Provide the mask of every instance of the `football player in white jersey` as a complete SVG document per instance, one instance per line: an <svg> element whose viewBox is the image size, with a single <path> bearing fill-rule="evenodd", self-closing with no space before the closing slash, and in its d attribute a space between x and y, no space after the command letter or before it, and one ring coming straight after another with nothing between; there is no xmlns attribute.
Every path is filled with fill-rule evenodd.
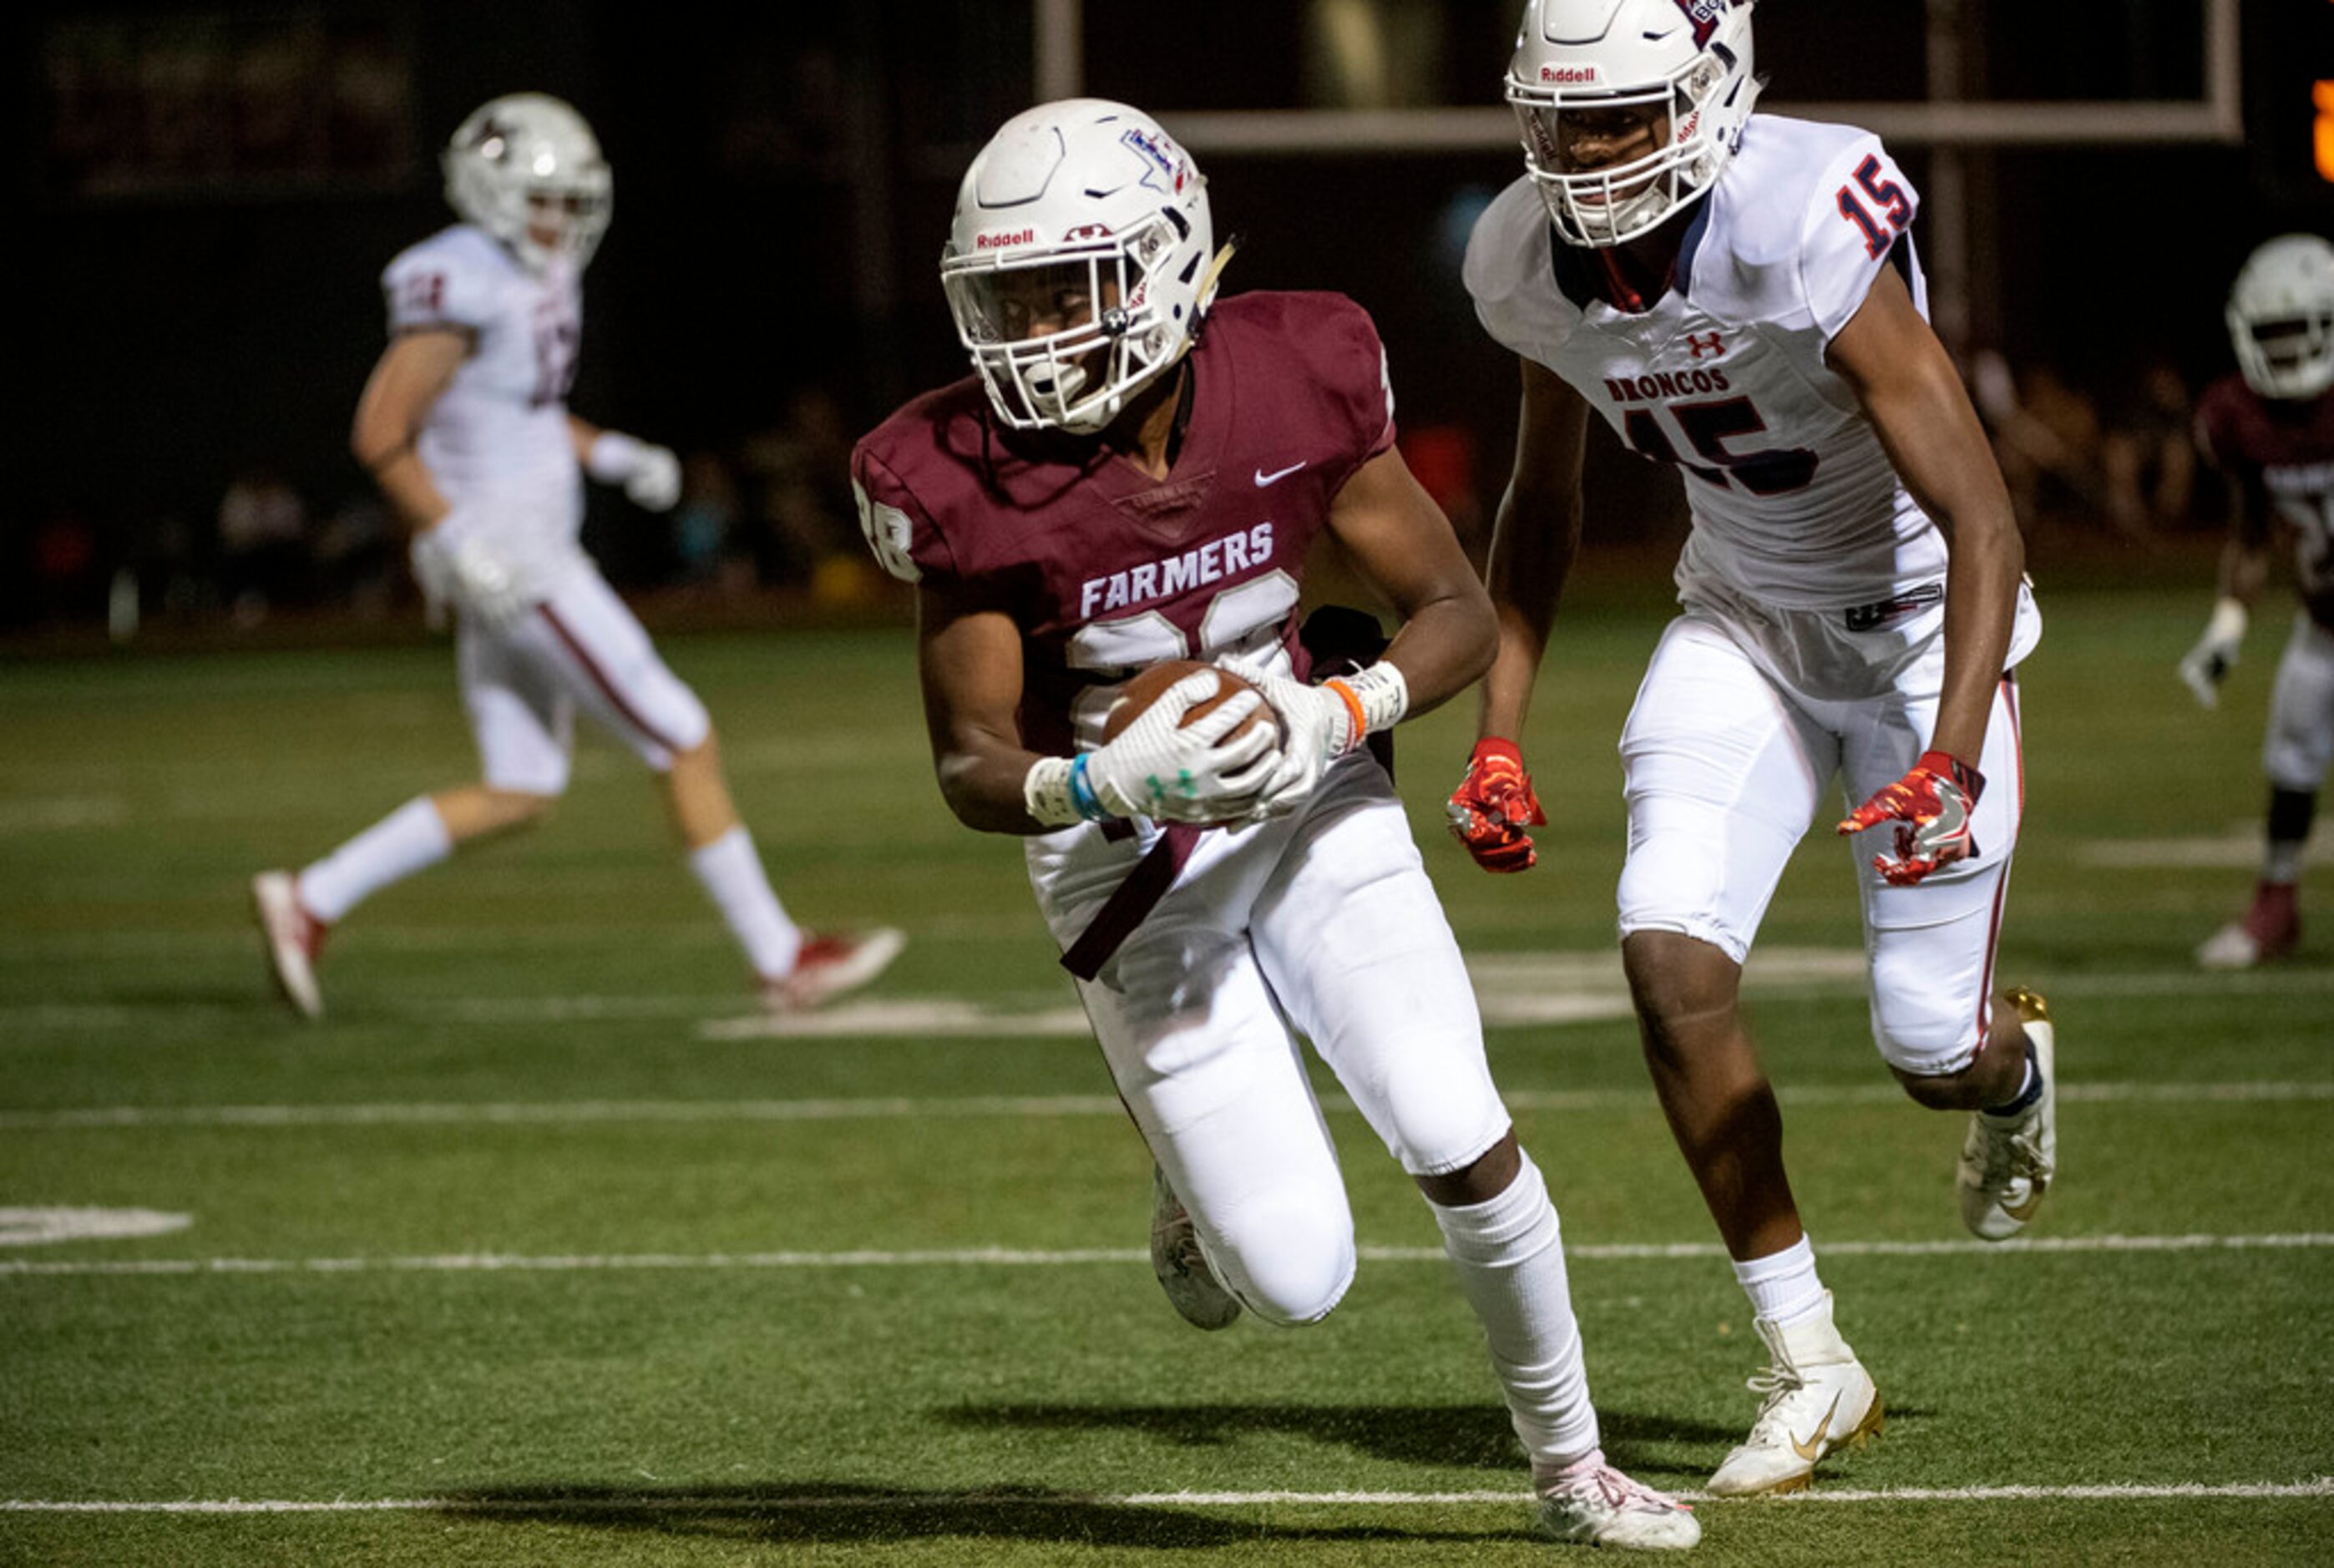
<svg viewBox="0 0 2334 1568"><path fill-rule="evenodd" d="M1741 972L1785 863L1837 776L1856 838L1876 1043L1907 1092L1925 1107L1973 1111L1959 1167L1960 1210L1971 1230L1997 1240L2023 1227L2054 1175L2051 1033L2039 998L1992 989L1995 947L2021 795L2014 668L2040 635L2010 501L1956 371L1924 315L1924 284L1907 233L1917 197L1876 138L1853 129L1754 114L1750 5L1723 0L1531 0L1506 84L1522 128L1526 169L1477 223L1464 271L1481 322L1521 361L1519 453L1498 516L1489 580L1503 628L1468 774L1449 804L1454 831L1489 870L1527 870L1540 812L1517 746L1579 532L1585 427L1599 414L1641 455L1682 467L1694 525L1675 571L1682 609L1659 642L1622 738L1630 839L1618 899L1625 963L1657 1094L1750 1297L1772 1365L1750 1383L1763 1399L1750 1437L1725 1457L1709 1485L1720 1496L1804 1487L1823 1454L1878 1432L1883 1409L1872 1380L1838 1330L1784 1170L1778 1103L1738 1013Z"/></svg>
<svg viewBox="0 0 2334 1568"><path fill-rule="evenodd" d="M2206 968L2244 968L2291 955L2300 942L2299 886L2320 791L2334 761L2334 245L2317 235L2280 236L2257 248L2238 274L2225 314L2241 371L2212 385L2200 401L2195 429L2205 457L2230 482L2232 530L2221 558L2217 600L2205 632L2178 669L2203 705L2217 707L2217 688L2237 659L2252 608L2266 584L2275 533L2290 536L2300 606L2276 677L2262 758L2271 788L2262 871L2247 911L2201 944L2195 957Z"/></svg>
<svg viewBox="0 0 2334 1568"><path fill-rule="evenodd" d="M678 499L680 469L670 450L578 419L565 407L580 336L581 276L609 221L612 175L586 121L564 101L526 92L494 99L463 121L443 155L448 198L462 220L396 256L384 273L391 341L362 392L352 445L410 527L412 564L434 615L454 611L460 686L482 764L480 780L416 798L302 871L261 872L251 888L274 977L290 1005L311 1018L323 1012L315 968L325 933L369 895L475 842L541 822L568 784L574 714L580 708L658 774L690 862L745 952L766 1003L776 1010L808 1006L873 977L902 947L898 931L821 936L800 929L783 911L728 794L710 720L694 692L670 670L580 546L584 476L622 486L636 505L663 511Z"/></svg>

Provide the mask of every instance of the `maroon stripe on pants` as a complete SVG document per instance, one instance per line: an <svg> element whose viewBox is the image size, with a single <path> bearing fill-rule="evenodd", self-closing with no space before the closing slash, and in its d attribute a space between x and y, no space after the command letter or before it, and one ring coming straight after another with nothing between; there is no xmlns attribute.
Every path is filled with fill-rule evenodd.
<svg viewBox="0 0 2334 1568"><path fill-rule="evenodd" d="M686 750L663 735L632 705L550 605L546 602L536 607L557 638L622 717L653 743L676 755Z"/></svg>
<svg viewBox="0 0 2334 1568"><path fill-rule="evenodd" d="M1183 868L1202 830L1192 824L1174 823L1164 828L1159 839L1104 903L1085 929L1059 961L1066 969L1081 979L1091 981L1147 914L1168 892Z"/></svg>

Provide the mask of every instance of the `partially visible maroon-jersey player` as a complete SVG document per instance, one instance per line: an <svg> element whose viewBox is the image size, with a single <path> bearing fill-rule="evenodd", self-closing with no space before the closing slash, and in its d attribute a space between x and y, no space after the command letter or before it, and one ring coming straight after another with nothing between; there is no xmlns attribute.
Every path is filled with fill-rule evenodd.
<svg viewBox="0 0 2334 1568"><path fill-rule="evenodd" d="M2281 531L2291 538L2295 587L2300 602L2276 677L2262 760L2270 784L2263 861L2252 899L2244 915L2214 933L2197 949L2197 962L2210 968L2244 968L2292 953L2301 935L2297 896L2319 792L2334 760L2334 245L2318 236L2289 235L2266 242L2249 257L2233 289L2226 316L2241 372L2213 384L2199 404L2198 438L2205 457L2230 480L2232 527L2221 558L2217 601L2205 634L2181 663L2180 672L2204 707L2217 707L2217 688L2236 660L2251 611L2266 583L2272 547Z"/></svg>
<svg viewBox="0 0 2334 1568"><path fill-rule="evenodd" d="M1022 836L1037 900L1074 976L1116 1086L1155 1159L1153 1264L1178 1312L1199 1327L1318 1322L1339 1303L1356 1270L1352 1217L1326 1124L1290 1036L1304 1034L1425 1196L1490 1351L1553 1534L1615 1545L1690 1545L1700 1534L1691 1513L1605 1463L1572 1311L1556 1211L1491 1082L1469 980L1385 770L1365 738L1463 689L1484 671L1496 640L1490 603L1446 521L1394 448L1392 398L1374 328L1362 309L1337 294L1257 293L1215 302L1219 268L1204 183L1188 156L1151 117L1121 104L1080 99L1040 106L1006 123L962 181L940 279L977 375L912 401L861 442L853 463L863 527L882 564L918 588L921 681L941 793L968 826ZM1320 671L1299 642L1297 611L1307 550L1328 533L1400 618L1392 642ZM1259 687L1181 724L1219 685L1212 669L1185 677L1107 743L1103 723L1120 686L1140 669L1183 658L1235 667ZM1265 703L1279 725L1244 724Z"/></svg>

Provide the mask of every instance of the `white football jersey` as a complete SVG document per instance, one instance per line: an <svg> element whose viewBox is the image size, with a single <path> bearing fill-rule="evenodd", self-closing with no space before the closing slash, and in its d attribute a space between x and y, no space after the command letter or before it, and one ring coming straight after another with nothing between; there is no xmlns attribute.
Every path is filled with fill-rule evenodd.
<svg viewBox="0 0 2334 1568"><path fill-rule="evenodd" d="M1758 113L1750 119L1739 155L1692 217L1672 287L1644 313L1623 313L1592 293L1583 282L1600 256L1556 243L1542 199L1528 178L1518 178L1483 213L1471 235L1463 276L1483 325L1501 344L1552 370L1583 395L1635 451L1682 467L1693 524L1679 578L1714 578L1757 603L1785 609L1831 609L1884 601L1944 577L1947 548L1940 533L1905 491L1852 390L1826 363L1827 346L1862 304L1881 267L1897 265L1924 315L1926 289L1908 233L1918 197L1876 137L1858 130Z"/></svg>
<svg viewBox="0 0 2334 1568"><path fill-rule="evenodd" d="M541 275L529 272L485 232L468 225L455 225L400 253L383 273L391 334L444 328L470 334L475 345L432 409L420 436L420 456L449 503L475 507L487 537L531 585L547 589L565 568L581 563L582 478L565 408L580 341L581 289L575 270L560 257Z"/></svg>

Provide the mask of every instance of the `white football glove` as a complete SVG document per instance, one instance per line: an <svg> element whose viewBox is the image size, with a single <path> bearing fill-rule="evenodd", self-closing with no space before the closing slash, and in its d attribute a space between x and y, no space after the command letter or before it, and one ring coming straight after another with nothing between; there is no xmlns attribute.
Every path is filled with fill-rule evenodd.
<svg viewBox="0 0 2334 1568"><path fill-rule="evenodd" d="M1343 698L1326 688L1307 685L1285 675L1249 674L1280 718L1285 733L1279 763L1266 784L1253 814L1259 820L1283 815L1297 809L1313 793L1328 765L1357 743L1351 709Z"/></svg>
<svg viewBox="0 0 2334 1568"><path fill-rule="evenodd" d="M2242 642L2247 628L2248 611L2237 599L2224 597L2217 601L2204 634L2178 665L2179 674L2201 705L2207 709L2217 708L2219 686L2237 662Z"/></svg>
<svg viewBox="0 0 2334 1568"><path fill-rule="evenodd" d="M593 442L585 467L590 476L602 483L621 485L632 502L652 513L670 510L678 501L681 486L680 464L672 450L616 431L603 431Z"/></svg>
<svg viewBox="0 0 2334 1568"><path fill-rule="evenodd" d="M1189 675L1172 686L1118 736L1085 757L1085 779L1101 807L1110 815L1198 823L1216 823L1251 816L1280 758L1273 726L1260 723L1238 736L1232 734L1265 700L1255 692L1241 692L1188 726L1181 721L1190 708L1215 696L1220 682L1213 669Z"/></svg>
<svg viewBox="0 0 2334 1568"><path fill-rule="evenodd" d="M475 524L458 513L450 513L433 526L414 535L410 545L410 560L434 625L439 621L447 606L454 606L465 616L499 632L507 632L531 611L534 601L523 592L507 564L477 533Z"/></svg>

